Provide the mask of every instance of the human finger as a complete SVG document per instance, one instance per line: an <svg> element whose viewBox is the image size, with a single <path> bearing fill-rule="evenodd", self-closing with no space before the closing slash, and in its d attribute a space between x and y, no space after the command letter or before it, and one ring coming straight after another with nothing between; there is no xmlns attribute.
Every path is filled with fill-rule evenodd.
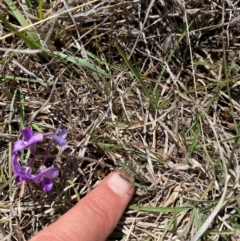
<svg viewBox="0 0 240 241"><path fill-rule="evenodd" d="M115 228L125 209L132 197L135 188L128 182L118 175L120 173L113 172L101 181L96 187L65 214L54 223L33 237L30 241L72 241L104 241Z"/></svg>

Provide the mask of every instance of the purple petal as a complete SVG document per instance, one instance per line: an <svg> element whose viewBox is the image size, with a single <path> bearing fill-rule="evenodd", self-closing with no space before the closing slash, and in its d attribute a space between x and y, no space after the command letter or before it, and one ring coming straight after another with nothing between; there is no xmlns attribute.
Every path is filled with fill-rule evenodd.
<svg viewBox="0 0 240 241"><path fill-rule="evenodd" d="M66 138L68 134L68 130L66 129L60 129L59 134L57 131L57 133L61 138L66 139Z"/></svg>
<svg viewBox="0 0 240 241"><path fill-rule="evenodd" d="M14 145L13 150L12 152L15 153L19 151L21 151L27 147L28 145L28 143L27 142L22 140L17 140L19 141L16 141Z"/></svg>
<svg viewBox="0 0 240 241"><path fill-rule="evenodd" d="M35 176L33 176L31 180L36 183L38 183L42 182L43 190L44 192L48 192L52 190L53 186L53 179L57 177L59 173L58 174L58 169L54 167L50 167L45 169L44 170Z"/></svg>
<svg viewBox="0 0 240 241"><path fill-rule="evenodd" d="M65 140L68 134L68 130L66 129L62 129L59 127L56 131L56 133L52 135L53 141L58 145L62 147L66 146L67 145L67 141Z"/></svg>
<svg viewBox="0 0 240 241"><path fill-rule="evenodd" d="M24 179L22 177L18 176L17 176L15 180L17 183L21 183Z"/></svg>
<svg viewBox="0 0 240 241"><path fill-rule="evenodd" d="M28 140L28 146L29 148L31 153L34 154L35 154L36 150L36 143L42 141L44 137L43 134L39 133L38 133L34 135Z"/></svg>
<svg viewBox="0 0 240 241"><path fill-rule="evenodd" d="M47 168L42 171L36 175L32 177L32 181L36 183L40 183L44 178L49 179L53 179L57 177L59 173L57 168L53 167L48 167L50 168Z"/></svg>
<svg viewBox="0 0 240 241"><path fill-rule="evenodd" d="M34 155L36 152L36 144L33 144L29 146L30 152Z"/></svg>
<svg viewBox="0 0 240 241"><path fill-rule="evenodd" d="M52 179L50 179L44 178L42 182L43 191L46 192L47 192L51 191L53 187L53 183Z"/></svg>
<svg viewBox="0 0 240 241"><path fill-rule="evenodd" d="M46 178L53 179L58 177L59 173L58 169L54 167L50 167L48 168L47 168L40 173L42 173L42 177Z"/></svg>
<svg viewBox="0 0 240 241"><path fill-rule="evenodd" d="M66 146L67 145L67 141L60 136L56 135L53 135L52 137L55 143L62 147Z"/></svg>
<svg viewBox="0 0 240 241"><path fill-rule="evenodd" d="M30 150L32 154L35 154L36 148L36 143L43 140L43 134L39 133L34 135L27 141L19 140L15 142L13 149L13 151L11 152L15 153L19 151L21 151L26 148L29 147Z"/></svg>
<svg viewBox="0 0 240 241"><path fill-rule="evenodd" d="M12 169L14 173L14 174L18 176L17 181L27 180L31 180L32 177L31 174L33 164L33 160L30 160L26 166L21 166L18 162L18 155L17 153L13 153L12 158Z"/></svg>
<svg viewBox="0 0 240 241"><path fill-rule="evenodd" d="M17 165L19 165L18 162L17 158L18 160L18 155L19 154L15 153L13 154L12 155L12 165L13 167Z"/></svg>
<svg viewBox="0 0 240 241"><path fill-rule="evenodd" d="M42 141L44 137L43 134L39 133L38 133L34 135L28 140L28 144L31 145L38 142Z"/></svg>
<svg viewBox="0 0 240 241"><path fill-rule="evenodd" d="M23 136L26 141L28 141L34 134L32 130L30 129L32 128L26 127L21 131Z"/></svg>

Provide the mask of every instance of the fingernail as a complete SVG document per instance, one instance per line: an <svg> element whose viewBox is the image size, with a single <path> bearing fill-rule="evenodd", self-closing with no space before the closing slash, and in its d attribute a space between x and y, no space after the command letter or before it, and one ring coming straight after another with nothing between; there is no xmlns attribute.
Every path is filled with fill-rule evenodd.
<svg viewBox="0 0 240 241"><path fill-rule="evenodd" d="M110 178L108 181L108 185L110 189L118 195L121 196L125 194L129 193L129 192L131 188L131 184L120 177L118 173L114 173Z"/></svg>

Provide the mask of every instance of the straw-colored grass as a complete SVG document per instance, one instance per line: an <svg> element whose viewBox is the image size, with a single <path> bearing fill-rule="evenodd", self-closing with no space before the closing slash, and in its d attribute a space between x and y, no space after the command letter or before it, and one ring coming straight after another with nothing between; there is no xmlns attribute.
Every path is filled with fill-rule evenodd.
<svg viewBox="0 0 240 241"><path fill-rule="evenodd" d="M238 1L156 1L152 0L142 1L79 1L24 1L2 0L0 4L0 180L0 240L26 240L61 216L94 187L96 183L113 170L122 169L132 173L135 179L136 192L130 205L110 238L114 240L192 240L240 240L239 223L240 218L239 149L240 98L239 83L240 62L239 57L239 19L240 10ZM68 146L48 160L60 169L60 175L51 194L42 193L41 187L30 183L16 184L11 169L11 151L14 141L20 138L20 130L25 126L30 126L36 131L47 132L61 125L69 129Z"/></svg>

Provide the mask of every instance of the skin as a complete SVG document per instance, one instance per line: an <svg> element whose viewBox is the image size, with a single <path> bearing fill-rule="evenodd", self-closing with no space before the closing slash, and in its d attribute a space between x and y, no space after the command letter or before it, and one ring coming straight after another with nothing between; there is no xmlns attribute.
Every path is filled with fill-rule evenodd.
<svg viewBox="0 0 240 241"><path fill-rule="evenodd" d="M134 187L128 182L121 178L117 172L113 172L101 181L96 187L65 214L54 223L33 237L30 241L72 241L104 241L109 236L116 226L133 195L134 191Z"/></svg>

